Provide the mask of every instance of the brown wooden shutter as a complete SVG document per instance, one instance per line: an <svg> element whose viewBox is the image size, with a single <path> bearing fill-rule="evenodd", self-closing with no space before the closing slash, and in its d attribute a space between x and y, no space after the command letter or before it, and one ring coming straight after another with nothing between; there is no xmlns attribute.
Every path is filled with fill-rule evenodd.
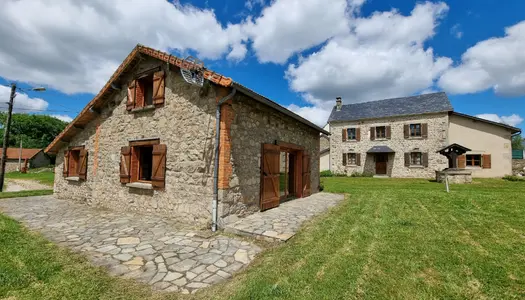
<svg viewBox="0 0 525 300"><path fill-rule="evenodd" d="M79 170L78 177L79 175L79 179L86 180L87 174L88 155L88 151L84 149L81 149L79 155L79 165L80 163L78 170Z"/></svg>
<svg viewBox="0 0 525 300"><path fill-rule="evenodd" d="M410 137L409 126L410 125L404 125L404 138L407 139Z"/></svg>
<svg viewBox="0 0 525 300"><path fill-rule="evenodd" d="M347 153L343 153L342 156L343 166L346 166L347 164Z"/></svg>
<svg viewBox="0 0 525 300"><path fill-rule="evenodd" d="M386 137L387 139L391 139L391 126L387 126L385 127L386 129Z"/></svg>
<svg viewBox="0 0 525 300"><path fill-rule="evenodd" d="M155 106L160 106L164 104L165 98L165 72L163 71L159 71L154 73L153 80L153 102Z"/></svg>
<svg viewBox="0 0 525 300"><path fill-rule="evenodd" d="M264 210L279 206L280 198L280 171L280 148L278 145L268 144L263 144L262 148L261 171L261 196L260 204L261 210Z"/></svg>
<svg viewBox="0 0 525 300"><path fill-rule="evenodd" d="M63 177L68 177L69 164L69 151L65 150L67 151L64 151L63 168Z"/></svg>
<svg viewBox="0 0 525 300"><path fill-rule="evenodd" d="M167 146L164 144L153 145L153 160L152 167L153 165L152 172L152 186L155 188L161 189L165 187L165 180L166 158Z"/></svg>
<svg viewBox="0 0 525 300"><path fill-rule="evenodd" d="M356 156L356 164L357 166L361 166L361 153L357 153Z"/></svg>
<svg viewBox="0 0 525 300"><path fill-rule="evenodd" d="M128 93L127 98L126 109L129 111L133 109L135 105L135 90L137 82L136 80L132 80L129 85L128 88Z"/></svg>
<svg viewBox="0 0 525 300"><path fill-rule="evenodd" d="M348 129L344 128L342 130L342 140L343 142L347 141L347 130Z"/></svg>
<svg viewBox="0 0 525 300"><path fill-rule="evenodd" d="M302 197L306 197L310 195L311 193L311 179L310 160L310 156L305 154L303 154L302 161L303 159L302 174L302 183L303 187L302 192Z"/></svg>
<svg viewBox="0 0 525 300"><path fill-rule="evenodd" d="M490 169L491 167L491 155L489 154L485 154L483 155L482 156L482 168Z"/></svg>
<svg viewBox="0 0 525 300"><path fill-rule="evenodd" d="M457 159L458 161L458 168L466 168L466 155L461 155L460 156L459 155Z"/></svg>
<svg viewBox="0 0 525 300"><path fill-rule="evenodd" d="M424 167L428 167L428 153L422 153L422 164Z"/></svg>
<svg viewBox="0 0 525 300"><path fill-rule="evenodd" d="M375 127L370 127L370 140L375 140Z"/></svg>
<svg viewBox="0 0 525 300"><path fill-rule="evenodd" d="M357 128L356 131L356 140L359 141L361 140L360 128Z"/></svg>
<svg viewBox="0 0 525 300"><path fill-rule="evenodd" d="M410 166L410 152L409 154L408 152L404 154L405 166L408 167Z"/></svg>
<svg viewBox="0 0 525 300"><path fill-rule="evenodd" d="M130 173L131 153L131 147L126 146L121 148L120 165L120 182L123 183L129 183L130 181Z"/></svg>
<svg viewBox="0 0 525 300"><path fill-rule="evenodd" d="M422 137L424 138L428 138L428 125L427 123L423 123L422 126Z"/></svg>

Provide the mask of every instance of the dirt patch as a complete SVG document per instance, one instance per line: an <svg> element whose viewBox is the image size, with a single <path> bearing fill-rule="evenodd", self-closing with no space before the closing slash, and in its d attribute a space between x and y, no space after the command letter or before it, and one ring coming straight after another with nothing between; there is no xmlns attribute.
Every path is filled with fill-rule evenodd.
<svg viewBox="0 0 525 300"><path fill-rule="evenodd" d="M6 182L7 186L5 190L7 192L12 192L23 191L34 190L53 189L50 186L42 184L37 181L33 180L8 179L6 179Z"/></svg>

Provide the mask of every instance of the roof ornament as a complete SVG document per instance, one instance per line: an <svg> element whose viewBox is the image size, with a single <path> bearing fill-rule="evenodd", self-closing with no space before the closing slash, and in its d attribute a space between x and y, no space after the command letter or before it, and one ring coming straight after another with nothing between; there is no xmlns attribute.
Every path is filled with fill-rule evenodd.
<svg viewBox="0 0 525 300"><path fill-rule="evenodd" d="M196 58L192 56L188 56L187 58L183 60L180 70L181 70L181 74L185 81L193 85L202 87L204 83L204 66L203 62Z"/></svg>

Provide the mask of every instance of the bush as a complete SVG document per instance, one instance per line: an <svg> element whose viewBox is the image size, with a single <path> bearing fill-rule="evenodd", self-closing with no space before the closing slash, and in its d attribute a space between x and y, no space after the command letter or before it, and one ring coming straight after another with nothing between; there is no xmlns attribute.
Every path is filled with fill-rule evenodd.
<svg viewBox="0 0 525 300"><path fill-rule="evenodd" d="M503 177L504 180L511 181L525 181L525 178L513 175L507 175Z"/></svg>
<svg viewBox="0 0 525 300"><path fill-rule="evenodd" d="M362 173L358 172L354 172L349 176L352 177L373 177L373 174L372 173L364 172Z"/></svg>
<svg viewBox="0 0 525 300"><path fill-rule="evenodd" d="M343 173L334 173L329 170L325 170L320 172L320 177L347 177L347 175Z"/></svg>

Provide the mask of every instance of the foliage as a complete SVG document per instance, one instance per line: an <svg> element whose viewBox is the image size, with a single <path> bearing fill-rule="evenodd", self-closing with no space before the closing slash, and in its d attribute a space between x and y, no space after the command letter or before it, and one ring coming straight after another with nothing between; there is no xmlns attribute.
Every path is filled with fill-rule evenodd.
<svg viewBox="0 0 525 300"><path fill-rule="evenodd" d="M14 113L12 117L10 136L9 143L9 147L19 147L21 140L24 148L44 148L51 143L54 138L63 130L68 123L65 122L51 116L30 114ZM0 129L0 136L3 137L4 133L4 125L6 121L7 113L5 112L0 112L0 121L3 126Z"/></svg>
<svg viewBox="0 0 525 300"><path fill-rule="evenodd" d="M29 190L13 192L1 192L0 195L0 199L7 198L14 198L23 197L36 196L49 195L53 194L53 190L51 189L48 189L44 190ZM1 278L1 273L0 276Z"/></svg>
<svg viewBox="0 0 525 300"><path fill-rule="evenodd" d="M507 175L503 177L504 180L511 181L525 181L525 178L513 175Z"/></svg>
<svg viewBox="0 0 525 300"><path fill-rule="evenodd" d="M320 172L320 177L347 177L347 175L343 173L334 173L329 170L325 170Z"/></svg>
<svg viewBox="0 0 525 300"><path fill-rule="evenodd" d="M45 168L43 169L30 169L28 173L22 173L17 171L6 173L6 178L17 179L35 180L42 184L48 185L49 186L53 186L54 180L54 169Z"/></svg>
<svg viewBox="0 0 525 300"><path fill-rule="evenodd" d="M512 137L512 149L515 150L524 150L524 147L523 143L524 141L521 135L516 135Z"/></svg>
<svg viewBox="0 0 525 300"><path fill-rule="evenodd" d="M352 177L373 177L374 175L374 174L367 172L361 172L363 173L359 172L356 171L354 172L349 176Z"/></svg>

